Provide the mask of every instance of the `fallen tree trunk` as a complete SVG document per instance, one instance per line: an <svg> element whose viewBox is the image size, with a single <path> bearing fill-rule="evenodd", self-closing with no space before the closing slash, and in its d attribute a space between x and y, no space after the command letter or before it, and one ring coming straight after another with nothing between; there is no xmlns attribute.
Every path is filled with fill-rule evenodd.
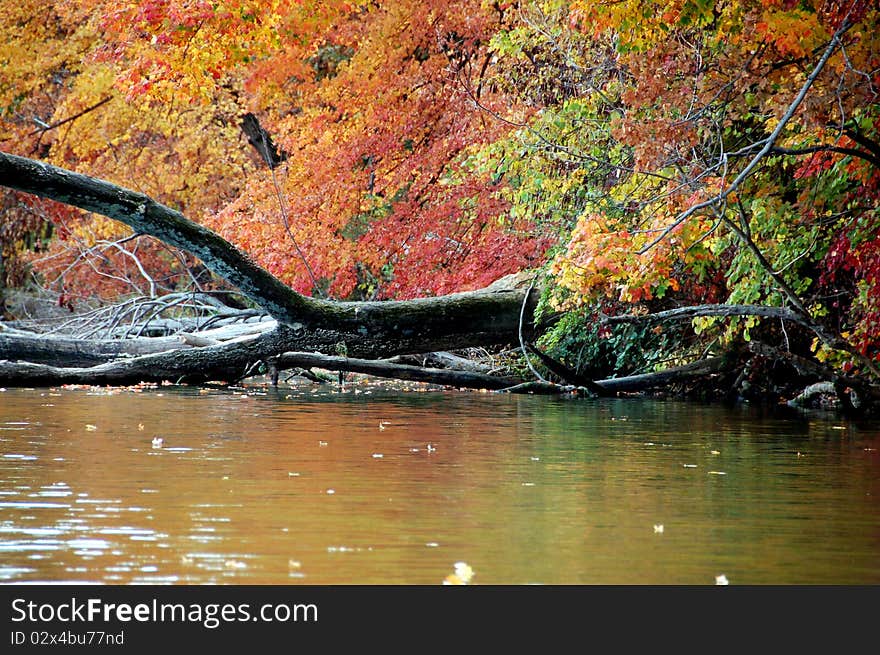
<svg viewBox="0 0 880 655"><path fill-rule="evenodd" d="M156 354L187 348L228 343L239 338L271 331L277 327L277 321L266 321L261 323L240 323L202 331L197 334L182 332L170 337L146 337L123 339L89 339L41 334L19 330L3 329L0 325L0 360L23 361L46 364L57 367L86 367L113 361L120 358Z"/></svg>
<svg viewBox="0 0 880 655"><path fill-rule="evenodd" d="M10 334L0 331L0 359L25 361L63 367L86 367L115 360L120 358L165 352L185 347L177 337L147 338L120 340L96 340L59 337L49 337L37 334Z"/></svg>
<svg viewBox="0 0 880 655"><path fill-rule="evenodd" d="M140 193L41 162L0 152L0 185L101 214L129 225L138 234L148 235L198 256L209 270L229 281L275 320L238 332L235 326L222 333L185 327L175 336L98 341L30 335L17 331L0 332L0 385L52 385L68 383L106 385L122 385L143 382L178 382L235 381L266 371L276 380L278 369L319 367L458 386L492 389L508 388L523 381L476 371L450 371L451 355L433 358L448 368L428 368L386 361L390 357L481 347L526 346L540 328L531 320L541 289L532 287L533 276L526 272L506 277L484 289L432 298L382 302L341 302L312 298L296 293L218 235ZM723 366L717 358L652 374L586 383L593 393L604 394L649 389L712 374ZM766 315L797 320L774 311ZM679 312L656 320L687 316ZM619 321L640 319L620 316ZM156 310L167 305L160 300ZM160 320L158 310L150 314Z"/></svg>
<svg viewBox="0 0 880 655"><path fill-rule="evenodd" d="M253 335L249 341L239 341L203 348L183 347L162 353L115 359L109 362L87 367L61 367L27 361L0 360L0 383L9 386L41 386L67 384L112 385L130 385L142 382L175 382L198 383L213 381L234 382L246 377L256 364L267 359L266 352L278 352L275 332L268 335Z"/></svg>
<svg viewBox="0 0 880 655"><path fill-rule="evenodd" d="M118 342L57 339L8 333L0 343L0 381L4 384L130 384L138 382L174 381L239 380L259 363L274 360L288 352L310 352L370 359L472 347L490 347L517 343L521 332L530 336L534 327L531 320L539 291L527 287L522 275L508 276L484 289L438 297L386 302L337 302L303 296L293 291L224 239L147 196L106 182L41 162L0 152L0 185L95 212L127 224L139 234L149 235L197 255L206 267L235 286L277 321L273 329L248 339L215 344L216 338L206 333L181 335L182 340L125 339Z"/></svg>
<svg viewBox="0 0 880 655"><path fill-rule="evenodd" d="M523 303L528 307L525 316L532 316L539 292L511 284L464 293L404 301L372 302L337 302L303 296L295 292L217 234L187 219L179 212L163 205L144 195L113 184L41 162L0 152L0 185L101 214L127 224L138 233L155 237L170 245L186 250L199 257L207 268L226 280L279 321L282 339L291 339L290 347L283 350L318 351L333 355L341 349L351 356L377 358L406 353L417 353L513 343L517 342ZM523 327L527 335L533 326L528 320Z"/></svg>
<svg viewBox="0 0 880 655"><path fill-rule="evenodd" d="M368 360L303 352L284 352L275 356L265 354L276 349L275 334L253 335L250 339L240 338L234 342L116 360L98 365L83 367L61 367L26 361L0 361L0 384L56 385L64 384L117 385L168 381L194 383L213 381L236 381L260 371L319 368L368 374L375 376L458 387L496 390L522 383L521 379L472 372L419 367L380 360Z"/></svg>

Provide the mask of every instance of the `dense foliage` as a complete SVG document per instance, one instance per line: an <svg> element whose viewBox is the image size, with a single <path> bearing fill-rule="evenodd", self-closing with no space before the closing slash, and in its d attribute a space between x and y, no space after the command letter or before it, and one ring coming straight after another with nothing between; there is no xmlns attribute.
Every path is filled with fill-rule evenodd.
<svg viewBox="0 0 880 655"><path fill-rule="evenodd" d="M542 343L582 372L634 371L677 362L759 336L781 349L810 353L844 371L867 373L880 356L880 179L878 5L868 0L504 0L152 1L60 0L40 4L25 0L0 5L0 149L50 161L142 191L217 230L296 290L339 298L413 297L476 288L512 271L545 267L550 276L542 312L565 314ZM87 294L147 293L209 283L193 260L98 217L7 193L4 205L3 257L21 283L22 259L69 304ZM683 324L604 326L600 315L716 304L787 307L817 330L756 316L700 317ZM240 131L244 114L253 113L272 138L281 156L269 166Z"/></svg>

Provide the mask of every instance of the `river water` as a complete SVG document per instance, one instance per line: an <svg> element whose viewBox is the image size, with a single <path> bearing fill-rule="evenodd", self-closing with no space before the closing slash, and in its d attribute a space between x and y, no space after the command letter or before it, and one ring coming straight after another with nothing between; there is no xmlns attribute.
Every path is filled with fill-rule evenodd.
<svg viewBox="0 0 880 655"><path fill-rule="evenodd" d="M639 399L586 400L415 389L391 391L359 382L342 390L306 387L273 388L11 389L0 391L0 581L206 584L440 584L459 561L474 569L473 584L714 584L721 574L732 584L880 584L880 426L820 414Z"/></svg>

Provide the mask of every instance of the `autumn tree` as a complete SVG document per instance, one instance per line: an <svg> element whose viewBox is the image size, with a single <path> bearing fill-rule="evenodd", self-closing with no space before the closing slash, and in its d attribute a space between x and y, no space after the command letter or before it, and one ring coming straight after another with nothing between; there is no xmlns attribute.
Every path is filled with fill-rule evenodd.
<svg viewBox="0 0 880 655"><path fill-rule="evenodd" d="M653 366L638 352L627 362L602 349L602 341L615 343L618 354L638 335L660 361L750 341L756 332L777 351L810 354L843 370L876 377L880 345L875 264L878 245L878 75L877 6L869 2L784 2L780 0L613 2L567 2L561 1L516 3L521 21L493 37L499 84L536 108L535 117L517 126L514 134L483 149L483 166L508 176L511 212L556 225L570 237L550 265L554 281L547 306L573 313L547 341L559 353L588 368L603 351L613 367ZM657 316L606 318L604 314L667 312Z"/></svg>
<svg viewBox="0 0 880 655"><path fill-rule="evenodd" d="M129 186L192 215L247 250L266 268L296 289L339 297L410 297L478 287L538 261L549 241L528 222L510 221L494 177L468 167L466 153L502 135L506 127L485 119L462 88L461 79L480 89L491 60L487 45L504 12L472 0L454 3L395 2L383 7L366 2L276 3L250 2L127 3L66 0L51 5L57 43L77 42L32 75L41 82L65 65L71 73L47 107L21 105L9 110L6 150L32 156L35 138L49 161ZM108 297L123 290L144 294L189 283L180 255L143 241L99 217L64 216L47 215L59 229L50 254L35 259L36 268L48 282L74 296L97 291ZM244 114L254 115L288 157L271 170L245 145L239 128ZM23 7L20 20L7 22L19 42L48 40L37 27L36 7ZM29 100L39 92L18 82L23 72L11 64L6 86ZM503 99L486 88L478 92L485 103L503 105Z"/></svg>

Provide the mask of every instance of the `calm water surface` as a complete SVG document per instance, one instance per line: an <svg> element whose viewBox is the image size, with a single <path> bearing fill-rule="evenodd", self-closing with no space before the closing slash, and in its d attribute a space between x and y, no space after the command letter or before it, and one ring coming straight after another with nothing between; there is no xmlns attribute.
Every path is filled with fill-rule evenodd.
<svg viewBox="0 0 880 655"><path fill-rule="evenodd" d="M355 384L344 392L257 388L204 390L170 387L149 390L11 389L0 392L0 582L43 582L293 584L439 584L459 560L473 567L475 584L711 584L722 573L734 584L879 584L880 576L880 425L786 412L643 400L583 400L452 392L390 392Z"/></svg>

